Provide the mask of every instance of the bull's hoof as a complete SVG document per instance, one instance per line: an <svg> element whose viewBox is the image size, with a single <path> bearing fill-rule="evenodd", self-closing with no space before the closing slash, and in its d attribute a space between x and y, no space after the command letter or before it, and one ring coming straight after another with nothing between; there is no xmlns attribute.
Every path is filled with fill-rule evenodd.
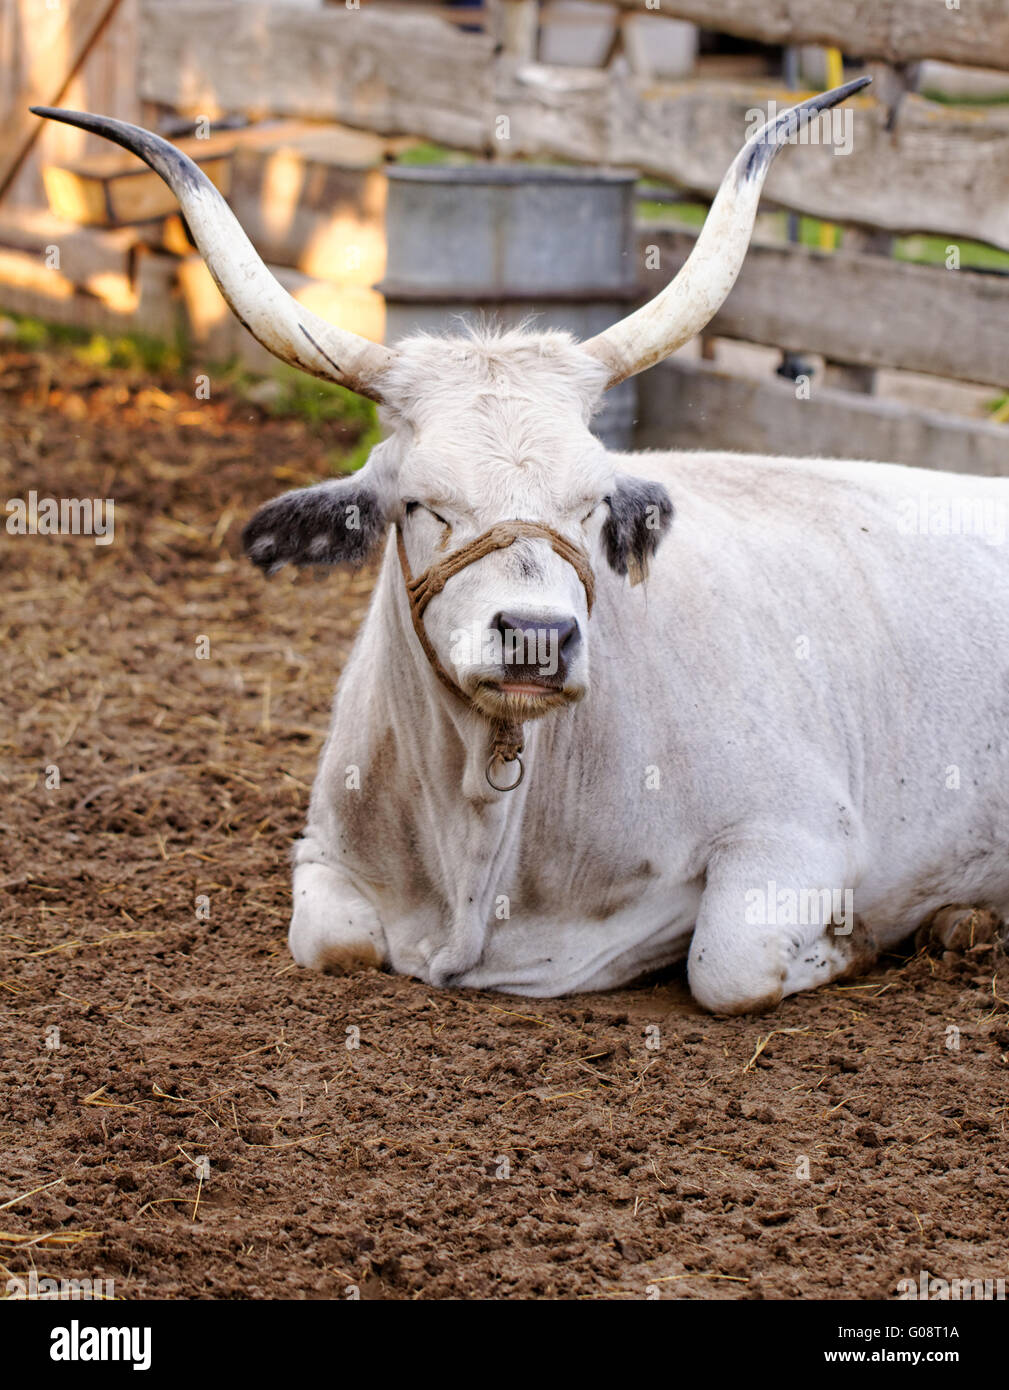
<svg viewBox="0 0 1009 1390"><path fill-rule="evenodd" d="M939 910L919 928L915 941L917 949L940 949L944 951L964 953L978 946L992 946L999 940L1000 917L990 909L950 905Z"/></svg>

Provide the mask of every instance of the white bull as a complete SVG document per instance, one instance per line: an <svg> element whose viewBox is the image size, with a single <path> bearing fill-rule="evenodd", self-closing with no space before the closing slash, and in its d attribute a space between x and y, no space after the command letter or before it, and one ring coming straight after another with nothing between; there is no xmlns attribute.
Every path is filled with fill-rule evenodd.
<svg viewBox="0 0 1009 1390"><path fill-rule="evenodd" d="M743 258L767 166L800 117L838 101L857 83L777 118L736 159L685 271L652 303L584 346L553 332L409 340L391 352L311 317L273 281L217 194L186 159L153 135L97 117L51 112L132 147L173 186L218 283L246 325L279 356L382 400L389 434L359 475L286 495L264 506L246 529L247 550L260 565L360 562L386 540L374 599L341 680L295 868L291 950L301 964L329 970L384 964L431 982L545 996L617 986L687 955L693 995L715 1011L754 1010L862 966L946 903L987 904L1009 914L1009 557L1004 546L1009 480L969 479L888 465L705 454L611 455L587 426L604 388L663 357L705 325L731 287Z"/></svg>

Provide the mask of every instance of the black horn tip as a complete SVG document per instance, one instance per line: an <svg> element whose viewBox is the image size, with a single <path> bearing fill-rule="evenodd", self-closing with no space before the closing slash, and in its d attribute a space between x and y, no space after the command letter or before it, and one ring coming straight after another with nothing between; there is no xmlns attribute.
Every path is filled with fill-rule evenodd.
<svg viewBox="0 0 1009 1390"><path fill-rule="evenodd" d="M818 102L832 106L841 102L872 84L874 78L870 75L863 75L839 86L829 90L812 99L812 102Z"/></svg>
<svg viewBox="0 0 1009 1390"><path fill-rule="evenodd" d="M834 107L872 83L873 78L867 74L835 88L819 93L780 113L774 121L765 127L762 134L755 135L741 154L737 177L738 186L764 175L778 152L793 134L821 113Z"/></svg>
<svg viewBox="0 0 1009 1390"><path fill-rule="evenodd" d="M29 108L34 114L60 121L100 136L120 146L144 161L164 179L178 196L182 187L205 189L212 186L194 162L178 148L154 133L133 124L110 117L65 109L36 106Z"/></svg>
<svg viewBox="0 0 1009 1390"><path fill-rule="evenodd" d="M41 117L50 118L70 122L75 118L83 114L61 108L55 108L39 105L33 105L28 108L31 113Z"/></svg>
<svg viewBox="0 0 1009 1390"><path fill-rule="evenodd" d="M115 138L112 132L115 127L127 128L124 123L114 121L109 118L94 115L90 113L61 108L53 108L45 106L32 106L28 108L32 114L80 128L98 134L106 135L110 138Z"/></svg>

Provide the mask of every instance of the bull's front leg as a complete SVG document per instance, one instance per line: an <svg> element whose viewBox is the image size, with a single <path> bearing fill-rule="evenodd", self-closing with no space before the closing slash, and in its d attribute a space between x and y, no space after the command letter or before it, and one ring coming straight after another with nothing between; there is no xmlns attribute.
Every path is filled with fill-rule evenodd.
<svg viewBox="0 0 1009 1390"><path fill-rule="evenodd" d="M340 868L310 857L313 852L313 841L306 839L299 844L293 880L293 911L289 934L290 951L298 964L329 973L341 973L384 966L388 957L385 936L375 909L353 886Z"/></svg>
<svg viewBox="0 0 1009 1390"><path fill-rule="evenodd" d="M786 841L756 839L722 847L711 860L688 958L688 973L692 993L700 1004L713 1012L729 1014L762 1011L775 1006L781 999L867 967L876 956L863 926L854 916L854 894L844 853L799 834Z"/></svg>

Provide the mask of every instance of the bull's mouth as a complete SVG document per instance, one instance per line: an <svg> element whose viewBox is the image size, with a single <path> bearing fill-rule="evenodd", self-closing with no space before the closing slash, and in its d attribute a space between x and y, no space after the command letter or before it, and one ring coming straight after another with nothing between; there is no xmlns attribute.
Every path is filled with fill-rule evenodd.
<svg viewBox="0 0 1009 1390"><path fill-rule="evenodd" d="M543 695L551 696L557 693L557 688L544 682L524 682L509 681L496 683L497 690L504 694L535 697Z"/></svg>
<svg viewBox="0 0 1009 1390"><path fill-rule="evenodd" d="M539 717L555 709L578 701L584 693L581 687L560 687L545 681L486 680L479 683L472 695L473 702L484 714L492 718L522 721Z"/></svg>

